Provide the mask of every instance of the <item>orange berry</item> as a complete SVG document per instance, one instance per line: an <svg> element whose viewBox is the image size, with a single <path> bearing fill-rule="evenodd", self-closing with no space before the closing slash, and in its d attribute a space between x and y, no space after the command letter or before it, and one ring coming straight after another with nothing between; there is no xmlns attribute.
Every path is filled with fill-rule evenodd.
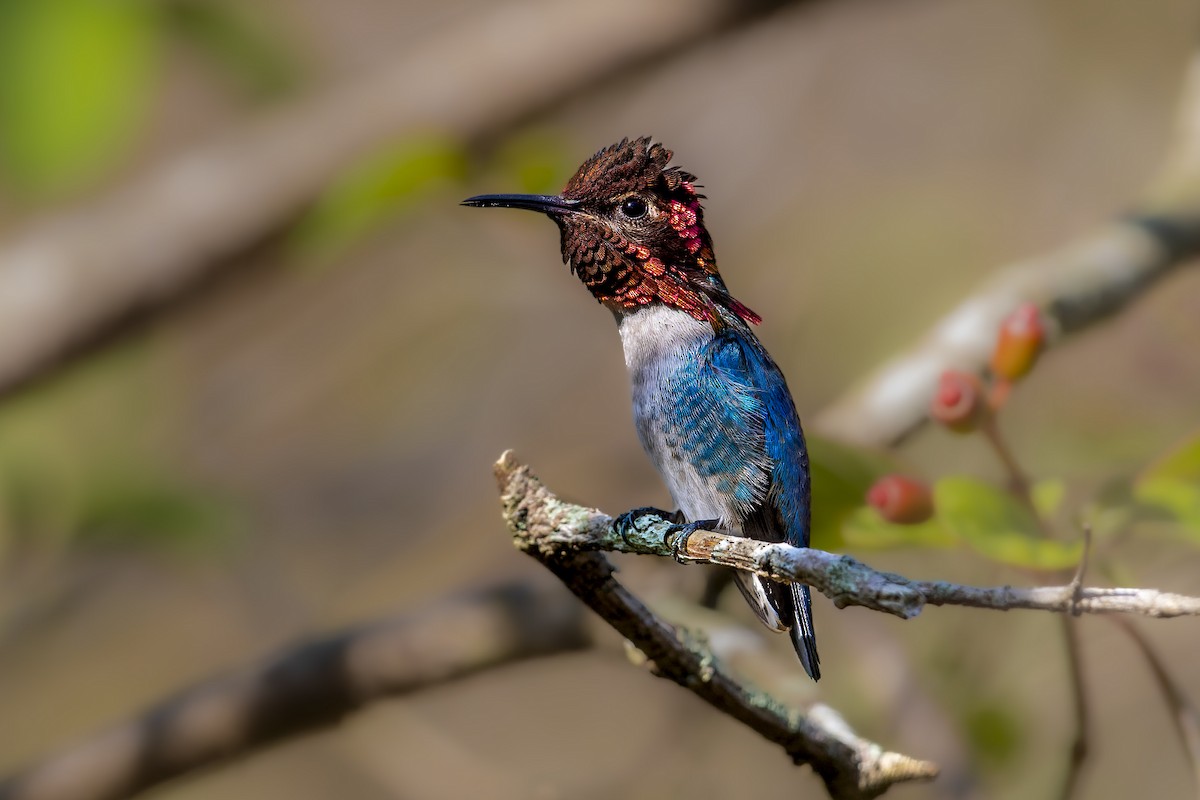
<svg viewBox="0 0 1200 800"><path fill-rule="evenodd" d="M1041 352L1046 336L1046 328L1039 307L1033 303L1023 303L1005 318L1001 324L998 338L990 362L991 373L997 377L1012 381L1018 380L1031 370Z"/></svg>

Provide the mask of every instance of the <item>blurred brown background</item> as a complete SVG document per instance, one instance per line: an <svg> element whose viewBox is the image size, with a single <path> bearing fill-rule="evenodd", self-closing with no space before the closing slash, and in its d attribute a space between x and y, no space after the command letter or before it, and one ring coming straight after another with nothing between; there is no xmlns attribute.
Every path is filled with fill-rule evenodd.
<svg viewBox="0 0 1200 800"><path fill-rule="evenodd" d="M812 415L1003 263L1062 244L1130 207L1162 155L1200 12L1187 0L892 0L829 0L764 9L472 137L413 121L412 129L362 158L293 226L237 257L221 277L0 403L0 771L5 771L204 676L248 662L295 638L426 604L457 588L539 573L513 549L499 517L490 464L512 446L562 495L611 511L670 502L634 438L622 358L612 322L559 263L554 227L530 215L460 209L458 199L482 191L554 191L591 152L626 135L654 134L706 188L709 224L730 289L766 319L760 334L787 374L802 415ZM313 94L337 90L402 54L505 9L471 0L423 4L376 0L146 3L115 13L105 0L12 0L0 14L0 118L6 163L0 187L0 237L99 197L170 158ZM746 730L628 664L615 634L601 631L598 650L500 669L402 701L381 703L337 729L157 791L162 798L821 797L818 781ZM781 697L833 704L867 737L944 766L939 783L894 790L894 797L1046 797L1061 772L1072 725L1056 624L1048 616L933 609L909 623L854 609L839 612L821 597L817 611L827 678L810 687L780 639L761 637ZM1189 270L1161 284L1130 312L1053 352L1015 398L1005 426L1031 472L1067 478L1074 494L1135 470L1196 426L1200 386L1200 277ZM1191 791L1189 769L1144 663L1104 619L1082 620L1096 737L1084 797L1181 797ZM1121 580L1196 594L1200 554L1172 538L1146 534L1120 550ZM1024 580L962 550L865 552L874 566L981 584ZM956 472L1000 476L982 444L924 430L902 452L927 477ZM1200 696L1194 621L1142 625L1193 698ZM622 576L651 597L699 590L700 570L625 558ZM521 11L505 28L514 54L545 48ZM447 52L410 77L432 94L458 52ZM758 637L748 613L727 606Z"/></svg>

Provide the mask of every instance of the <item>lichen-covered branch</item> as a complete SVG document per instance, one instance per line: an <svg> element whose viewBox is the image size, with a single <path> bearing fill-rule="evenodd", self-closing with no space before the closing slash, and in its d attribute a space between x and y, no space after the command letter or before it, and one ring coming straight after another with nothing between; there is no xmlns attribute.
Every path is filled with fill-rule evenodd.
<svg viewBox="0 0 1200 800"><path fill-rule="evenodd" d="M431 606L430 610L290 647L276 657L243 672L210 679L154 706L141 715L74 744L33 767L0 781L0 800L120 800L204 767L254 753L282 740L336 724L351 713L380 698L402 694L512 661L577 649L589 643L578 606L564 601L558 588L514 584L452 597ZM5 719L4 727L19 725L19 720Z"/></svg>
<svg viewBox="0 0 1200 800"><path fill-rule="evenodd" d="M749 689L724 670L709 648L701 641L661 620L613 577L613 569L605 557L594 550L617 548L589 546L603 540L611 519L597 512L560 501L507 452L495 466L506 518L519 547L543 564L586 604L641 651L652 662L655 673L685 687L716 708L781 746L796 763L809 764L824 780L831 796L837 800L857 800L876 797L896 783L936 777L936 765L892 752L857 736L833 710L824 708L805 714L784 708L766 694ZM635 546L634 552L650 552Z"/></svg>
<svg viewBox="0 0 1200 800"><path fill-rule="evenodd" d="M677 528L671 521L649 513L637 521L636 529L622 536L611 528L612 518L602 512L559 500L507 452L497 464L498 474L506 481L506 516L521 549L551 555L572 551L611 551L673 557L681 561L731 567L756 573L773 581L806 583L829 597L839 607L858 605L905 618L915 617L927 605L954 605L996 610L1030 609L1063 613L1125 613L1159 618L1200 615L1200 598L1150 589L1089 587L1072 584L1043 587L974 587L939 581L916 581L897 574L878 571L849 556L738 537L715 531L699 530L687 536L674 536Z"/></svg>
<svg viewBox="0 0 1200 800"><path fill-rule="evenodd" d="M1054 325L1052 344L1111 316L1138 298L1149 287L1200 254L1200 150L1194 133L1200 126L1200 59L1197 55L1191 65L1182 92L1174 141L1159 173L1134 213L1055 251L1004 267L941 319L916 344L879 367L811 420L814 430L846 442L878 446L896 443L924 422L939 374L948 369L981 371L986 364L1002 319L1022 302L1035 302Z"/></svg>

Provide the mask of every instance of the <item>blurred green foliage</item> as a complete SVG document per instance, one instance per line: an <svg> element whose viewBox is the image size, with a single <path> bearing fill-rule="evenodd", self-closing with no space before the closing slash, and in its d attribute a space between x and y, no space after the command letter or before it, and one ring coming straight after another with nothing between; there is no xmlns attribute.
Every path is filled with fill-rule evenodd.
<svg viewBox="0 0 1200 800"><path fill-rule="evenodd" d="M205 491L188 485L178 478L154 469L154 464L145 464L124 472L106 472L87 482L80 497L76 516L70 523L78 543L85 546L110 546L114 547L147 546L179 553L203 553L227 544L238 520L238 514L228 502Z"/></svg>
<svg viewBox="0 0 1200 800"><path fill-rule="evenodd" d="M153 6L145 2L114 2L110 0L7 0L0 4L0 162L7 182L16 194L37 196L61 194L94 178L125 151L145 117L162 62Z"/></svg>
<svg viewBox="0 0 1200 800"><path fill-rule="evenodd" d="M518 134L505 139L491 161L499 173L499 177L507 187L496 191L543 194L559 192L577 165L564 143L563 137L550 131L538 130Z"/></svg>
<svg viewBox="0 0 1200 800"><path fill-rule="evenodd" d="M1048 519L1054 516L1060 508L1066 495L1066 483L1060 479L1050 479L1035 483L1031 488L1031 499L1037 513L1044 519Z"/></svg>
<svg viewBox="0 0 1200 800"><path fill-rule="evenodd" d="M876 479L896 469L884 455L814 439L812 448L813 500L814 511L813 532L814 545L826 549L845 547L867 549L906 547L941 548L965 544L987 559L1011 566L1047 570L1067 568L1076 564L1082 553L1082 542L1067 543L1046 538L1039 520L1014 495L967 476L942 478L934 487L936 516L920 524L900 524L888 522L874 509L863 503L868 489ZM1034 486L1033 497L1040 515L1053 515L1066 493L1062 481L1047 481Z"/></svg>
<svg viewBox="0 0 1200 800"><path fill-rule="evenodd" d="M971 478L956 477L940 480L934 489L936 513L933 518L921 524L898 524L885 521L876 510L865 505L864 499L870 486L883 475L898 471L898 464L888 455L810 436L810 463L813 485L813 507L812 540L815 547L834 550L846 548L947 547L965 543L981 555L1000 563L1033 569L1058 569L1074 565L1081 554L1081 544L1044 539L1038 520L1013 495ZM1061 481L1047 481L1035 487L1034 498L1041 514L1051 515L1061 502L1066 490Z"/></svg>
<svg viewBox="0 0 1200 800"><path fill-rule="evenodd" d="M300 86L303 69L292 50L285 45L260 7L250 4L218 0L174 0L165 6L165 21L170 31L208 57L240 90L253 99L274 99L288 94Z"/></svg>
<svg viewBox="0 0 1200 800"><path fill-rule="evenodd" d="M1139 502L1168 514L1193 540L1200 541L1200 432L1197 432L1155 463L1148 467L1134 482L1133 497Z"/></svg>
<svg viewBox="0 0 1200 800"><path fill-rule="evenodd" d="M1069 543L1046 538L1042 526L1032 512L1010 493L975 479L964 477L947 477L937 482L933 490L938 519L951 531L979 553L995 561L1015 566L1049 570L1073 567L1082 555L1082 540Z"/></svg>
<svg viewBox="0 0 1200 800"><path fill-rule="evenodd" d="M899 524L888 522L873 508L861 506L852 511L843 522L842 533L846 546L862 548L923 547L949 547L960 543L959 539L936 517L919 524Z"/></svg>
<svg viewBox="0 0 1200 800"><path fill-rule="evenodd" d="M239 517L232 505L161 470L158 465L127 457L116 469L88 465L78 472L62 469L59 464L6 455L0 476L0 564L5 553L33 549L43 553L77 547L147 547L179 553L202 553L227 543Z"/></svg>
<svg viewBox="0 0 1200 800"><path fill-rule="evenodd" d="M1018 754L1025 737L1021 729L1020 719L1010 707L994 703L976 703L963 710L963 727L973 753L991 767L997 768L1005 766Z"/></svg>
<svg viewBox="0 0 1200 800"><path fill-rule="evenodd" d="M80 545L126 546L147 545L174 550L196 551L225 541L238 524L237 508L203 488L190 486L185 476L173 472L162 455L169 420L156 411L154 359L146 347L124 346L87 360L48 383L0 403L0 554L30 549L45 553Z"/></svg>
<svg viewBox="0 0 1200 800"><path fill-rule="evenodd" d="M142 134L167 64L167 46L176 41L187 43L245 93L256 99L276 96L295 87L300 80L300 66L285 43L253 8L231 2L126 0L3 0L0 4L0 187L9 197L26 203L53 200L83 189L121 163Z"/></svg>
<svg viewBox="0 0 1200 800"><path fill-rule="evenodd" d="M874 481L886 473L896 471L896 462L886 454L862 449L816 436L807 436L807 442L809 451L812 486L812 546L828 550L836 550L845 546L844 525L862 509L867 491ZM869 536L866 541L859 541L864 546L871 546Z"/></svg>
<svg viewBox="0 0 1200 800"><path fill-rule="evenodd" d="M465 148L448 135L428 134L411 137L370 155L334 182L294 230L293 243L300 255L325 259L342 253L348 247L381 227L439 187L460 182L466 174L468 162Z"/></svg>
<svg viewBox="0 0 1200 800"><path fill-rule="evenodd" d="M0 0L0 193L23 204L57 201L90 185L123 163L147 126L172 45L188 46L239 92L257 101L291 91L303 73L287 42L260 9L226 0ZM6 400L0 407L0 561L25 547L45 552L71 546L148 544L173 548L206 546L234 527L238 516L229 504L172 473L156 452L160 427L154 423L153 386L145 350L124 347L80 364L52 382Z"/></svg>
<svg viewBox="0 0 1200 800"><path fill-rule="evenodd" d="M949 476L934 485L935 517L921 524L891 524L863 502L868 489L877 478L896 469L886 456L814 438L811 443L813 486L813 544L824 549L967 546L991 561L1013 567L1051 571L1075 567L1083 553L1083 540L1065 541L1047 536L1054 527L1050 522L1063 506L1067 493L1066 483L1059 479L1042 480L1031 487L1032 510L1019 496L968 476ZM1139 523L1164 523L1194 541L1200 541L1200 433L1191 435L1131 481L1127 478L1111 482L1078 511L1099 536L1129 535Z"/></svg>
<svg viewBox="0 0 1200 800"><path fill-rule="evenodd" d="M471 167L467 146L450 134L431 132L406 138L367 156L333 183L294 229L292 242L297 253L303 258L327 262L448 187L461 187ZM558 191L572 167L561 137L549 132L531 132L506 139L488 162L501 191L546 193Z"/></svg>

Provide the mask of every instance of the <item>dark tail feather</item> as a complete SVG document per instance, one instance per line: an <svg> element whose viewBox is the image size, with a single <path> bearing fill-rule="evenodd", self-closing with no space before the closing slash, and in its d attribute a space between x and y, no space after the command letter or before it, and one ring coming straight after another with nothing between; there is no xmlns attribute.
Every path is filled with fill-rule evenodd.
<svg viewBox="0 0 1200 800"><path fill-rule="evenodd" d="M810 591L807 585L793 584L788 587L779 587L786 592L790 588L790 603L793 612L789 634L795 650L807 674L815 681L820 679L819 656L817 651L811 606Z"/></svg>

